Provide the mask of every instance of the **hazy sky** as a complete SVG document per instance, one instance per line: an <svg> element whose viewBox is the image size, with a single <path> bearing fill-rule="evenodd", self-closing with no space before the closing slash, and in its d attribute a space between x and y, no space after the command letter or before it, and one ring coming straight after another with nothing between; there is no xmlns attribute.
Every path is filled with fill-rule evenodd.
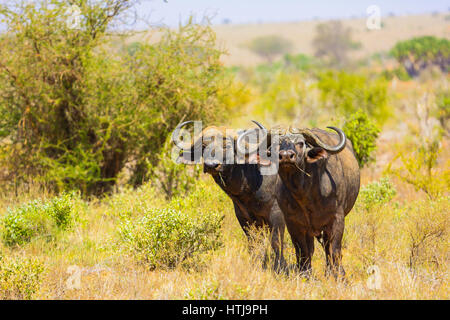
<svg viewBox="0 0 450 320"><path fill-rule="evenodd" d="M362 17L367 16L366 10L369 5L378 5L382 16L392 13L397 15L427 13L438 11L443 12L448 10L450 6L450 0L329 0L219 0L168 0L167 4L164 0L141 0L139 13L149 15L151 22L156 24L161 23L172 26L177 25L180 20L185 21L190 14L195 14L199 23L205 14L214 17L212 21L214 24L221 23L227 18L233 23L245 23L275 21L288 21L309 20L315 18L325 19L334 18Z"/></svg>

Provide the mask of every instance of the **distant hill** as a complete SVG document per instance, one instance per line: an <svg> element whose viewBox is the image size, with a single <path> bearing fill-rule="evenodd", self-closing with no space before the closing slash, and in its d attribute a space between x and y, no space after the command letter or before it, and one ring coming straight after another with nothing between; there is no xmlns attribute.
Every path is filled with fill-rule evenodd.
<svg viewBox="0 0 450 320"><path fill-rule="evenodd" d="M312 42L318 24L326 22L325 20L316 20L285 23L269 23L236 25L230 24L212 26L216 33L218 46L229 53L222 58L225 65L253 66L262 63L263 59L253 53L246 48L245 44L257 37L268 35L279 35L291 41L293 45L292 53L301 53L312 55L314 51L312 46ZM385 52L391 49L397 41L408 39L416 36L431 35L450 39L450 22L448 13L440 13L438 14L428 14L409 16L397 16L381 17L382 28L378 30L368 30L366 26L366 18L360 18L341 20L344 25L352 28L353 40L361 43L362 47L352 53L352 57L356 59L368 56L378 52ZM137 34L129 39L129 41L157 41L160 36L156 30Z"/></svg>
<svg viewBox="0 0 450 320"><path fill-rule="evenodd" d="M316 26L325 21L302 21L304 22L240 25L225 25L213 26L216 32L219 45L227 50L229 54L222 59L226 65L238 65L249 66L261 63L262 59L245 48L244 44L257 37L267 35L279 35L293 42L293 53L313 54L312 40L315 34ZM387 51L393 47L397 41L407 39L415 36L432 35L440 37L450 38L450 21L445 19L448 14L426 15L385 17L381 19L383 26L380 30L368 30L366 26L366 19L354 19L342 20L343 24L352 28L354 40L362 43L362 48L353 52L353 58L359 58L371 55L377 52Z"/></svg>

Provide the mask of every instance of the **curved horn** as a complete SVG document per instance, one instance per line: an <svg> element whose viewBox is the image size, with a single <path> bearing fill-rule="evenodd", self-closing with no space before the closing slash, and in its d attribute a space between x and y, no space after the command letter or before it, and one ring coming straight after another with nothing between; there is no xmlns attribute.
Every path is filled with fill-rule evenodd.
<svg viewBox="0 0 450 320"><path fill-rule="evenodd" d="M179 134L180 130L186 125L190 123L194 123L195 122L191 120L180 123L176 128L175 128L172 134L172 140L175 145L179 148L183 150L185 150L191 148L192 148L193 143L191 142L189 147L187 149L187 144L185 145L179 145L179 139L178 139L180 135Z"/></svg>
<svg viewBox="0 0 450 320"><path fill-rule="evenodd" d="M259 145L256 145L256 148L250 150L251 148L250 147L246 148L242 148L241 144L242 140L243 139L249 134L259 129L255 128L254 128L252 129L246 130L246 131L239 135L239 136L236 142L236 146L239 153L247 155L251 153L252 153L258 149ZM248 143L246 143L246 146L248 146Z"/></svg>
<svg viewBox="0 0 450 320"><path fill-rule="evenodd" d="M339 138L339 142L336 146L329 148L331 147L323 148L326 150L332 153L337 153L341 151L345 148L346 144L346 137L343 131L340 129L336 127L330 126L326 127L333 130L338 134Z"/></svg>
<svg viewBox="0 0 450 320"><path fill-rule="evenodd" d="M346 143L346 137L344 133L341 129L331 126L326 127L333 130L339 135L339 143L335 146L330 146L322 142L318 136L310 130L308 129L300 129L299 132L300 133L304 135L306 139L307 139L314 144L322 148L328 152L332 154L338 153L342 151L345 147Z"/></svg>
<svg viewBox="0 0 450 320"><path fill-rule="evenodd" d="M268 131L263 125L258 122L254 120L251 120L252 122L256 124L259 128L267 132Z"/></svg>
<svg viewBox="0 0 450 320"><path fill-rule="evenodd" d="M242 154L248 155L249 154L254 152L259 149L266 140L268 141L268 147L270 144L270 133L263 125L258 122L254 120L250 120L254 123L265 133L265 137L260 143L256 145L257 146L252 148L248 147L247 149L242 149L241 143L242 141L246 136L254 131L258 130L258 128L254 128L249 130L247 130L241 134L239 136L236 142L237 148L238 151Z"/></svg>

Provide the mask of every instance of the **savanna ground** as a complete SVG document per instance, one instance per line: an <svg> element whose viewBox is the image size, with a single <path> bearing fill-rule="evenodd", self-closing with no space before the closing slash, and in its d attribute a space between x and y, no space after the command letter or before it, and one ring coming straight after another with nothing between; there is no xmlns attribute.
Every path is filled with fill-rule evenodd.
<svg viewBox="0 0 450 320"><path fill-rule="evenodd" d="M0 251L0 298L11 299L336 299L449 299L449 180L450 154L448 130L436 113L440 90L448 93L448 74L432 69L415 78L403 81L393 77L379 85L387 90L381 114L370 109L371 97L363 99L380 129L372 161L366 163L361 171L361 192L356 205L347 217L343 246L343 263L347 274L344 281L325 276L325 257L320 244L316 241L312 278L306 279L292 267L289 274L278 274L262 266L262 257L268 249L267 234L253 230L250 247L235 216L231 200L215 185L211 177L192 168L200 176L188 185L183 185L184 192L168 197L161 186L166 180L153 179L136 188L119 184L108 195L83 197L79 193L61 194L34 179L18 184L5 184L0 193L0 215L2 219ZM238 69L232 95L228 103L237 105L226 125L236 128L249 126L249 119L260 120L269 126L277 123L324 127L331 124L345 124L345 113L338 114L325 102L334 98L322 94L328 83L317 86L317 79L305 73L290 73L282 70L268 71L270 80L261 80L266 74L264 70L254 70L249 66ZM357 67L360 73L386 69L386 63L396 65L392 59L387 62L380 60ZM448 25L443 16L430 16L425 19L442 19L432 34L448 37ZM295 264L294 250L286 231L284 253L291 267ZM397 18L391 17L386 21L386 29L394 26ZM193 241L192 247L179 243L176 237ZM262 33L260 26L226 26L222 28L256 28ZM398 39L394 35L392 43L373 51L388 50ZM423 34L407 27L410 37ZM294 51L309 51L298 45ZM228 34L244 36L240 31ZM43 203L30 203L39 198ZM162 245L155 245L160 238ZM416 18L400 17L405 20Z"/></svg>

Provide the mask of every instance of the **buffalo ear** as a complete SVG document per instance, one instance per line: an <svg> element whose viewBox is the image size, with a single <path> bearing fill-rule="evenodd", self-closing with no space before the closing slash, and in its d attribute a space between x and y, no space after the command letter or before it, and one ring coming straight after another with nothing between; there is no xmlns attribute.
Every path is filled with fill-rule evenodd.
<svg viewBox="0 0 450 320"><path fill-rule="evenodd" d="M271 165L271 161L267 159L262 159L258 153L256 152L254 152L248 156L248 163L251 164L257 164L266 165Z"/></svg>
<svg viewBox="0 0 450 320"><path fill-rule="evenodd" d="M327 151L320 147L315 147L307 151L307 154L306 159L308 163L315 163L318 161L327 159L329 154L328 153Z"/></svg>

